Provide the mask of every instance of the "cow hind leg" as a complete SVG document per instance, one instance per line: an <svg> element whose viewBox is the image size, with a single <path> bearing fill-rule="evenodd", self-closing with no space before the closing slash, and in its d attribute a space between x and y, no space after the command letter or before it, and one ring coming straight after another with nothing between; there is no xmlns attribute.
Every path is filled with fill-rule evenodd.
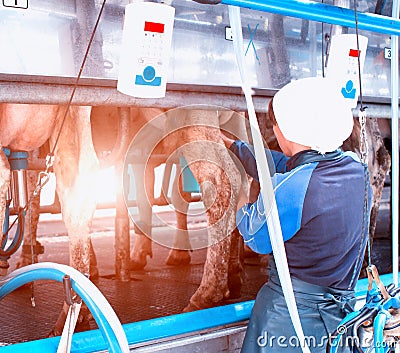
<svg viewBox="0 0 400 353"><path fill-rule="evenodd" d="M213 306L229 296L228 279L228 272L232 238L229 236L235 228L235 215L241 181L241 176L233 161L224 147L221 139L213 126L218 127L218 122L207 120L207 116L212 119L212 114L205 112L195 112L192 117L198 116L202 122L207 121L211 124L207 127L191 127L185 129L186 137L185 141L196 143L186 145L184 151L185 157L195 177L201 186L204 205L206 209L208 226L208 245L202 280L199 287L191 298L189 304L183 311L188 311L200 308L205 308Z"/></svg>
<svg viewBox="0 0 400 353"><path fill-rule="evenodd" d="M191 246L189 238L187 223L189 204L191 197L191 193L184 191L182 185L181 174L177 172L173 184L171 201L175 209L177 223L177 227L175 231L174 241L173 246L169 253L166 264L170 266L177 266L188 265L191 260L190 252Z"/></svg>
<svg viewBox="0 0 400 353"><path fill-rule="evenodd" d="M96 264L95 259L90 260L90 254L94 254L90 236L92 220L96 209L96 200L95 179L100 166L91 140L90 119L90 109L86 107L71 107L73 118L66 121L61 134L55 154L54 170L56 175L57 192L60 200L63 220L69 236L70 254L70 265L87 276L97 273L97 269L90 266Z"/></svg>
<svg viewBox="0 0 400 353"><path fill-rule="evenodd" d="M229 260L228 271L228 279L229 299L238 299L241 295L241 291L243 283L244 267L244 261L243 263L244 255L244 244L243 239L240 234L237 228L231 233L231 248Z"/></svg>
<svg viewBox="0 0 400 353"><path fill-rule="evenodd" d="M96 193L94 180L99 169L99 163L92 142L90 124L90 107L70 107L70 114L63 127L55 153L54 169L56 176L57 192L60 200L63 218L69 238L70 265L91 279L99 274L93 256L93 249L90 236L90 229L96 206ZM86 309L80 315L80 322L88 322L92 316L88 314ZM62 321L63 312L56 326ZM55 327L56 333L61 327Z"/></svg>
<svg viewBox="0 0 400 353"><path fill-rule="evenodd" d="M135 236L134 246L133 247L130 255L131 259L130 266L130 270L141 270L147 265L147 256L152 257L152 241L151 237L152 229L152 208L150 202L154 199L152 189L154 185L154 173L153 168L148 167L145 171L145 164L133 164L133 168L136 186L136 196L139 214L139 220L135 222L134 226Z"/></svg>
<svg viewBox="0 0 400 353"><path fill-rule="evenodd" d="M176 211L177 224L177 228L175 231L175 238L173 248L169 252L168 256L166 260L166 264L170 266L179 266L186 265L190 264L191 260L190 251L190 244L188 236L187 223L187 214Z"/></svg>

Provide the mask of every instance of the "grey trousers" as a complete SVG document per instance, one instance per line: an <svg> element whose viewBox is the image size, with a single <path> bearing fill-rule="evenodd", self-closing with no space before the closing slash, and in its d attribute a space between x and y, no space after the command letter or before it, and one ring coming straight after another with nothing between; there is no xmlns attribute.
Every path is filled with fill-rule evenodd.
<svg viewBox="0 0 400 353"><path fill-rule="evenodd" d="M241 353L294 352L302 353L301 346L292 324L274 263L272 261L269 281L261 288L256 298L249 322L242 348ZM328 340L348 311L352 310L355 302L354 291L338 290L323 287L307 283L296 278L292 278L293 287L300 318L307 343L312 353L325 353ZM337 352L350 352L349 347L340 347Z"/></svg>

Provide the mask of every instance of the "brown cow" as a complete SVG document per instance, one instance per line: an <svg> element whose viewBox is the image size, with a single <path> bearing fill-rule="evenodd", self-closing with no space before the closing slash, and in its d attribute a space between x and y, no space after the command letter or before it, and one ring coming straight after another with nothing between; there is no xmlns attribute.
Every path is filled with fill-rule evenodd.
<svg viewBox="0 0 400 353"><path fill-rule="evenodd" d="M60 201L63 218L68 232L70 244L70 265L86 275L97 273L91 260L90 224L96 207L92 181L100 165L93 145L90 119L91 107L71 107L62 126L65 108L61 106L47 105L33 105L1 104L0 121L1 126L0 139L2 147L18 150L32 151L49 139L52 149L57 135L61 131L55 151L54 169L56 177L56 188ZM237 197L241 181L241 176L235 164L224 147L219 134L220 118L230 117L232 112L198 109L168 112L168 120L178 122L172 133L179 142L179 147L186 158L193 173L201 186L208 222L209 239L204 273L200 286L191 299L187 309L210 307L230 295L229 288L234 284L241 284L239 265L237 258L239 238L235 231L235 214ZM8 163L2 151L0 174L1 210L0 223L4 221L5 194L9 181ZM234 273L235 278L228 281L228 272ZM132 113L137 121L137 110L132 109ZM54 335L58 333L61 327L55 327ZM152 119L155 114L147 112Z"/></svg>
<svg viewBox="0 0 400 353"><path fill-rule="evenodd" d="M100 166L91 141L90 124L90 107L71 107L68 113L60 135L59 142L55 150L54 170L57 177L57 190L61 204L63 216L70 238L70 264L83 273L89 276L90 270L89 263L90 241L90 223L94 213L96 205L92 190L94 185L90 181ZM65 113L65 106L49 105L0 104L0 141L2 147L7 147L13 150L31 151L41 146L49 139L53 145ZM8 162L1 150L2 159L0 187L1 195L0 224L4 222L4 192L9 182Z"/></svg>
<svg viewBox="0 0 400 353"><path fill-rule="evenodd" d="M208 246L207 258L202 283L191 300L189 308L204 308L214 305L233 292L237 295L241 282L238 258L238 246L240 240L236 232L232 237L227 236L235 229L235 195L238 189L237 168L227 152L221 144L218 131L221 126L242 139L247 139L245 121L241 115L226 111L186 108L166 112L156 109L130 109L131 124L130 133L133 139L129 155L139 156L134 164L137 198L140 219L136 226L137 234L131 256L134 269L142 269L146 264L146 257L152 255L152 235L151 231L154 177L153 170L156 165L167 160L177 161L180 156L185 156L193 173L201 186L201 191L206 210L208 225L208 239L203 246ZM169 244L172 248L167 260L167 264L177 264L188 263L189 257L190 242L188 237L186 216L188 208L189 194L182 192L181 181L175 182L172 194L172 202L176 210L177 218L177 227L174 241ZM116 110L98 108L98 121L103 121L107 111L107 121L115 121ZM165 160L154 160L153 155L165 156ZM231 240L234 244L231 250ZM96 125L94 119L91 124Z"/></svg>

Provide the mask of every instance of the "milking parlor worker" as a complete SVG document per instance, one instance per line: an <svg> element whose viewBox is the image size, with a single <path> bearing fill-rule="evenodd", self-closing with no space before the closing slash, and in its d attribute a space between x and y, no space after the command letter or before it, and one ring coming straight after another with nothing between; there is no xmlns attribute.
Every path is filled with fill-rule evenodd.
<svg viewBox="0 0 400 353"><path fill-rule="evenodd" d="M291 82L276 93L271 102L267 114L273 125L273 130L283 154L272 152L277 172L273 175L274 189L294 292L305 336L310 344L311 352L325 352L327 339L354 303L354 289L362 264L368 233L368 224L363 224L365 188L364 169L355 153L344 152L339 148L352 131L353 121L352 113L337 90L324 78L308 78ZM271 257L269 268L269 280L260 290L255 301L242 349L242 353L269 352L301 352L282 291L273 258ZM256 202L243 205L237 212L237 226L247 245L256 252L266 254L272 251L262 199L260 194ZM252 146L242 141L234 141L224 137L224 143L239 159L250 176L258 179Z"/></svg>

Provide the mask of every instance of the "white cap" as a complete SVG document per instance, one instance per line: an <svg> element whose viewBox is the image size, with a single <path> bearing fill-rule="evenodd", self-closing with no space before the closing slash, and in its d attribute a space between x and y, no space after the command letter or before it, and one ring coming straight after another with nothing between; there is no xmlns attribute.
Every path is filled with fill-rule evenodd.
<svg viewBox="0 0 400 353"><path fill-rule="evenodd" d="M312 77L294 81L288 84L276 93L273 99L273 108L276 120L283 135L288 140L303 145L308 146L322 153L333 151L342 145L343 141L349 137L352 131L353 125L353 116L351 110L335 84L328 79L320 77Z"/></svg>

